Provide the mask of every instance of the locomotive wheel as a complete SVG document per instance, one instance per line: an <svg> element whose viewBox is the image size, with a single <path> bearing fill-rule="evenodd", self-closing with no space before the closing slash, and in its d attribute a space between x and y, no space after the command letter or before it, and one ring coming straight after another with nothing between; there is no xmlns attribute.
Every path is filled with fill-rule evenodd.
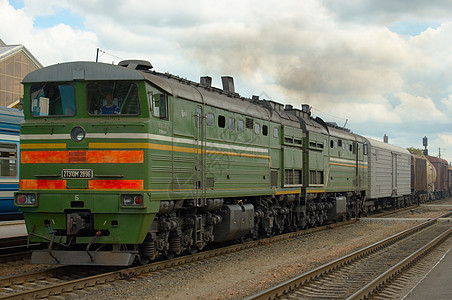
<svg viewBox="0 0 452 300"><path fill-rule="evenodd" d="M175 257L175 253L170 251L166 251L165 254L164 254L167 259L171 259Z"/></svg>
<svg viewBox="0 0 452 300"><path fill-rule="evenodd" d="M145 257L140 256L138 260L138 263L141 265L145 265L149 263L151 261L147 258L143 258Z"/></svg>
<svg viewBox="0 0 452 300"><path fill-rule="evenodd" d="M187 250L189 254L196 254L198 251L198 249L194 246L190 246Z"/></svg>

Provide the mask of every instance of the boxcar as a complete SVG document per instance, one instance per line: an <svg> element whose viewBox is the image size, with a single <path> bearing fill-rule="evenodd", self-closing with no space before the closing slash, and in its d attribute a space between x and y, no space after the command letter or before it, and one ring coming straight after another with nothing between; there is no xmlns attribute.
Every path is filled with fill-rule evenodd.
<svg viewBox="0 0 452 300"><path fill-rule="evenodd" d="M411 187L412 193L414 198L417 203L423 203L428 201L428 162L426 158L422 156L411 153Z"/></svg>
<svg viewBox="0 0 452 300"><path fill-rule="evenodd" d="M426 157L434 167L436 171L436 179L434 182L435 192L434 192L437 199L445 198L449 196L449 166L447 161L443 159L431 156L426 156Z"/></svg>
<svg viewBox="0 0 452 300"><path fill-rule="evenodd" d="M411 202L411 155L406 149L372 139L368 138L369 152L369 159L368 180L369 184L368 191L368 198L376 202L374 204L382 207L391 206L395 207L404 206Z"/></svg>

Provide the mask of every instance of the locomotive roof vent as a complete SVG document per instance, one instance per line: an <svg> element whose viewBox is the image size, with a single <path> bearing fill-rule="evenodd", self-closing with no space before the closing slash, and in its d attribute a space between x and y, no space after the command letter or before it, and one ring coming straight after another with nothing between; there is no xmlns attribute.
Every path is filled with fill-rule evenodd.
<svg viewBox="0 0 452 300"><path fill-rule="evenodd" d="M149 70L153 68L152 64L148 61L142 60L123 60L118 63L119 66L121 66L132 69L144 71Z"/></svg>
<svg viewBox="0 0 452 300"><path fill-rule="evenodd" d="M211 87L212 83L212 78L209 76L202 76L204 77L200 77L200 84L206 87Z"/></svg>
<svg viewBox="0 0 452 300"><path fill-rule="evenodd" d="M235 90L233 77L229 76L222 76L223 91L231 93L235 93Z"/></svg>
<svg viewBox="0 0 452 300"><path fill-rule="evenodd" d="M302 111L308 115L312 114L311 113L311 107L307 104L302 104Z"/></svg>

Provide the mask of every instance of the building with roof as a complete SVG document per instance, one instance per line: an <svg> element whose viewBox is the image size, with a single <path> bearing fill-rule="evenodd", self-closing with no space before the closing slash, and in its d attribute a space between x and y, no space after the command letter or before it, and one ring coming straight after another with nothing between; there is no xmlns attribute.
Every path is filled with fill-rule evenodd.
<svg viewBox="0 0 452 300"><path fill-rule="evenodd" d="M42 67L41 63L31 54L25 46L21 45L6 45L0 38L0 106L9 107L17 107L20 99L23 95L23 88L21 82L27 74Z"/></svg>

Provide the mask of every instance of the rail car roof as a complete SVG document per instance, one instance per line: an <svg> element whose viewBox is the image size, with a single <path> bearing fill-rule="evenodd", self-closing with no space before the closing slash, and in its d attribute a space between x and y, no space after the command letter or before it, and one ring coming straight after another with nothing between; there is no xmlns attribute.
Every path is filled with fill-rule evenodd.
<svg viewBox="0 0 452 300"><path fill-rule="evenodd" d="M92 80L144 80L151 83L163 91L175 96L200 103L204 103L215 107L265 120L271 120L282 124L300 128L301 126L299 120L295 117L283 111L276 114L271 113L271 107L265 107L260 103L254 103L248 99L241 97L234 93L230 95L220 89L212 87L208 87L173 75L154 72L137 70L121 66L95 62L81 62L70 62L57 64L42 68L30 73L23 79L22 83L30 83L63 81Z"/></svg>
<svg viewBox="0 0 452 300"><path fill-rule="evenodd" d="M23 119L23 112L17 109L12 108L0 107L0 133L5 134L18 135L20 130L20 123Z"/></svg>
<svg viewBox="0 0 452 300"><path fill-rule="evenodd" d="M441 163L448 164L447 160L440 158L432 156L427 155L426 157L429 161L433 163L433 162L436 163Z"/></svg>
<svg viewBox="0 0 452 300"><path fill-rule="evenodd" d="M372 147L381 148L379 149L384 149L397 153L403 154L410 155L410 152L407 150L401 147L393 145L386 143L370 138L365 138Z"/></svg>
<svg viewBox="0 0 452 300"><path fill-rule="evenodd" d="M427 160L425 156L414 153L411 153L410 151L411 156L415 158L423 160Z"/></svg>
<svg viewBox="0 0 452 300"><path fill-rule="evenodd" d="M219 89L205 87L199 84L177 77L168 74L154 73L143 73L145 79L166 92L174 96L205 104L226 110L266 120L270 120L271 116L268 109L253 103L247 99L234 96L229 97Z"/></svg>
<svg viewBox="0 0 452 300"><path fill-rule="evenodd" d="M42 68L32 72L25 76L22 83L52 82L59 81L90 80L143 80L144 78L141 72L134 70L109 64L90 62L85 62L70 62L57 64Z"/></svg>

